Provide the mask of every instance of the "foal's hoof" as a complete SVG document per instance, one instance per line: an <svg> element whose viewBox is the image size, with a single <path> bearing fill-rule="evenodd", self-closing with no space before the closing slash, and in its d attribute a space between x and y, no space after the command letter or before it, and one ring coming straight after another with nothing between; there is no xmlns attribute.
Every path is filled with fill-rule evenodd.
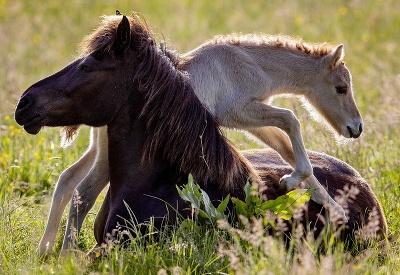
<svg viewBox="0 0 400 275"><path fill-rule="evenodd" d="M344 222L342 223L347 223L348 221L345 210L338 204L334 205L331 205L330 210L329 208L331 219L334 220L340 220Z"/></svg>
<svg viewBox="0 0 400 275"><path fill-rule="evenodd" d="M300 181L292 176L290 175L284 175L280 180L279 185L281 190L285 190L290 191L294 189L299 185L300 185L301 181Z"/></svg>

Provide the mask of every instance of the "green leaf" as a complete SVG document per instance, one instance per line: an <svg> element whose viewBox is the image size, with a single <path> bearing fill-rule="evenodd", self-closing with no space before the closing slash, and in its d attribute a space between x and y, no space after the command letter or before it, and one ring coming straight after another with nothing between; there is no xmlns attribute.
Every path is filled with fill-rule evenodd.
<svg viewBox="0 0 400 275"><path fill-rule="evenodd" d="M274 211L274 209L278 208L280 204L281 205L284 204L286 205L288 198L288 196L286 195L281 195L283 196L279 196L277 199L273 200L269 200L262 203L261 208L261 209L265 210L269 210Z"/></svg>
<svg viewBox="0 0 400 275"><path fill-rule="evenodd" d="M288 196L299 205L303 205L310 200L311 196L315 189L296 189L291 191L286 194Z"/></svg>
<svg viewBox="0 0 400 275"><path fill-rule="evenodd" d="M246 203L238 199L236 199L232 202L234 202L236 207L236 211L238 215L242 215L248 217L249 217L249 214L247 210L247 206Z"/></svg>
<svg viewBox="0 0 400 275"><path fill-rule="evenodd" d="M279 213L278 217L280 217L282 219L286 220L290 220L292 218L293 214L292 212L283 212Z"/></svg>
<svg viewBox="0 0 400 275"><path fill-rule="evenodd" d="M226 210L230 199L230 195L228 194L222 202L218 205L217 210L222 213L224 213Z"/></svg>
<svg viewBox="0 0 400 275"><path fill-rule="evenodd" d="M201 190L204 206L205 209L204 209L207 214L209 218L211 218L213 217L212 208L214 208L214 206L212 204L208 195L205 191Z"/></svg>
<svg viewBox="0 0 400 275"><path fill-rule="evenodd" d="M181 188L176 187L179 195L185 201L191 204L191 207L196 210L197 215L202 218L206 219L205 223L209 223L215 225L215 221L218 219L226 219L225 213L223 213L226 209L229 202L230 196L228 195L220 204L218 209L213 205L208 195L205 191L201 189L199 185L193 182L193 177L189 174L188 183Z"/></svg>
<svg viewBox="0 0 400 275"><path fill-rule="evenodd" d="M198 212L201 217L206 219L210 220L210 216L203 210L202 209L198 209Z"/></svg>

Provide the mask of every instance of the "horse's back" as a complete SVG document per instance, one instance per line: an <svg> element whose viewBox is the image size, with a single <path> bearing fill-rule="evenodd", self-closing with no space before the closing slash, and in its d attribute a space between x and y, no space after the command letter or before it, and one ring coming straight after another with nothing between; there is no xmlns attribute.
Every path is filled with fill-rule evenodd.
<svg viewBox="0 0 400 275"><path fill-rule="evenodd" d="M271 89L271 79L255 60L251 53L241 46L230 44L222 44L210 45L206 43L181 57L180 68L188 72L190 80L196 94L204 105L208 108L210 112L220 119L229 111L227 108L231 108L239 101L248 101L256 99L258 101L264 101L270 96L269 92Z"/></svg>
<svg viewBox="0 0 400 275"><path fill-rule="evenodd" d="M354 236L354 232L365 225L369 230L372 224L375 228L373 233L381 237L387 235L387 226L385 217L381 207L375 195L370 187L356 170L346 163L326 154L308 151L308 155L312 164L315 176L327 190L330 196L334 198L347 212L348 220L349 220L343 233L346 238ZM279 181L282 176L289 173L293 170L275 151L267 149L255 150L245 151L244 154L259 172L261 176L266 184L266 190L264 193L268 199L274 199L285 193L279 187ZM321 206L310 200L308 206L306 214L309 221L317 221L319 213L324 215L325 211L321 210ZM316 234L320 234L319 233L324 224L316 224Z"/></svg>

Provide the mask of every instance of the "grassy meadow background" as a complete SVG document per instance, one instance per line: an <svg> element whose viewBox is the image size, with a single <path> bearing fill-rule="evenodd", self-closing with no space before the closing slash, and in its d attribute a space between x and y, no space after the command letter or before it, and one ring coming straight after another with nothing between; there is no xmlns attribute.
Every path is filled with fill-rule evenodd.
<svg viewBox="0 0 400 275"><path fill-rule="evenodd" d="M0 0L0 259L0 274L28 274L123 273L164 274L207 273L257 273L262 269L269 274L339 274L345 272L352 274L400 274L400 249L398 238L400 231L400 126L400 4L399 0L305 1L246 1L230 0L108 1L104 0L88 1L22 1ZM187 245L177 235L165 236L160 243L147 244L146 250L140 245L125 252L116 250L110 252L110 257L93 263L80 258L52 256L45 260L39 259L35 251L45 226L52 193L59 174L81 156L88 144L88 128L83 128L77 141L66 150L59 147L60 134L57 129L46 128L36 136L27 135L15 122L13 114L17 100L25 89L33 83L67 65L76 56L76 47L84 35L96 27L102 14L113 14L117 8L126 15L135 10L142 14L159 39L163 39L180 52L186 52L214 35L234 32L279 33L302 37L307 41L326 41L333 44L344 43L346 55L345 61L352 73L356 100L365 122L365 131L360 139L344 144L338 144L333 136L320 125L312 121L296 99L278 99L275 104L292 108L301 120L305 144L308 149L326 153L344 160L358 170L371 186L382 205L393 239L385 248L375 246L352 256L338 248L331 250L327 255L318 257L310 245L291 262L282 245L275 240L268 239L270 250L260 256L236 246L234 255L241 255L238 269L226 253L217 252L219 232L204 232ZM80 247L86 253L94 243L92 224L97 210L93 210L84 225ZM237 132L229 131L228 135L238 147L245 149L261 146ZM59 250L62 238L61 233L56 243Z"/></svg>

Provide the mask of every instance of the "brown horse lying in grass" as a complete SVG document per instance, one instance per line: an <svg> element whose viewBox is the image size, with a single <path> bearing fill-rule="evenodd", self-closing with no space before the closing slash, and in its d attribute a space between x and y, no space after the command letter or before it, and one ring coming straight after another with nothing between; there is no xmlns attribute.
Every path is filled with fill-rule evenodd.
<svg viewBox="0 0 400 275"><path fill-rule="evenodd" d="M192 173L195 179L214 201L220 200L228 194L243 199L243 187L247 179L267 186L264 195L270 200L281 193L278 182L284 173L290 173L290 168L276 155L269 151L263 151L248 155L257 172L250 164L221 134L212 114L205 108L196 96L186 74L178 69L163 49L158 48L148 29L136 17L114 16L105 18L101 26L84 40L82 56L60 71L32 85L22 96L16 110L15 118L30 134L37 134L43 126L66 126L84 124L96 127L107 125L109 175L110 187L95 223L95 234L98 244L105 242L110 233L121 228L130 217L127 205L134 214L138 223L147 223L151 217L155 217L155 225L160 226L166 217L173 223L174 217L166 215L171 211L165 202L185 216L189 215L174 186L185 184L188 174ZM345 164L325 155L310 153L310 159L316 158L315 166L320 167L319 181L328 184L327 190L331 198L341 193L348 186L357 188L361 195L352 201L345 201L340 204L349 211L344 238L352 238L354 232L364 225L373 210L379 223L376 232L381 235L386 233L386 223L379 204L370 189L356 172ZM324 213L322 206L310 201L303 222L307 229L307 223L317 226L317 233L322 227L318 213Z"/></svg>

